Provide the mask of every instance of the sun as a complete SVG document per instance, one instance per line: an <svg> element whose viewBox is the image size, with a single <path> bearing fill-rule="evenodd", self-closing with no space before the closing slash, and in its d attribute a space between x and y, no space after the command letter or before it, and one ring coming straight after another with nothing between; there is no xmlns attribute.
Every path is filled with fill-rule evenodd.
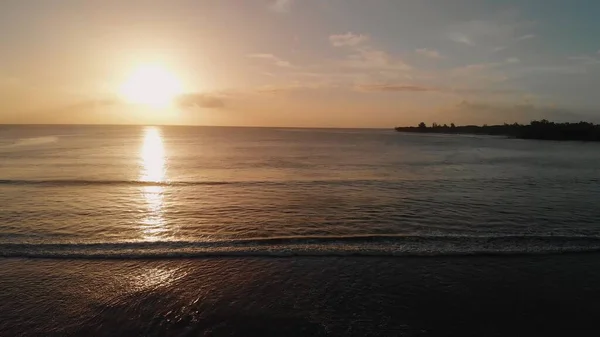
<svg viewBox="0 0 600 337"><path fill-rule="evenodd" d="M182 93L182 85L178 78L171 72L159 65L153 64L146 64L136 67L127 79L121 86L119 91L125 100L131 103L146 105L153 107L164 107L170 105L176 97Z"/></svg>

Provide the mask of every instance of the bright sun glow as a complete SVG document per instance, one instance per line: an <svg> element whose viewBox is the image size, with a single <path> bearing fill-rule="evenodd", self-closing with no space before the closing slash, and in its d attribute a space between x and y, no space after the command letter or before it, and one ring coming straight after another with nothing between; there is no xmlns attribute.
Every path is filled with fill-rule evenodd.
<svg viewBox="0 0 600 337"><path fill-rule="evenodd" d="M170 105L175 98L182 93L182 86L180 81L175 75L159 65L148 64L140 66L136 68L120 89L120 94L128 101L132 103L146 105L154 107L162 107Z"/></svg>

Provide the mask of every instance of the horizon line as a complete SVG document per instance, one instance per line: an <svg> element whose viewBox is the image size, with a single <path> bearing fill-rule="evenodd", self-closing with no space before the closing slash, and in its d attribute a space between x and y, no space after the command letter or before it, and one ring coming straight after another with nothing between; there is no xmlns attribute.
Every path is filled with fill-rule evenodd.
<svg viewBox="0 0 600 337"><path fill-rule="evenodd" d="M116 127L120 126L127 127L205 127L228 128L274 128L297 129L348 129L381 130L393 129L395 127L348 127L326 126L275 126L253 125L212 125L190 124L132 124L88 123L0 123L0 127L7 126L90 126L94 127L96 126L100 127L105 126Z"/></svg>

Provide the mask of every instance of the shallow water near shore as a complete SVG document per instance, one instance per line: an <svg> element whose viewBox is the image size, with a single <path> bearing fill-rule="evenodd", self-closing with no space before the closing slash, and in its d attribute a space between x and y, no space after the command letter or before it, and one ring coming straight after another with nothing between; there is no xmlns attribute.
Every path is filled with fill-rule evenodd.
<svg viewBox="0 0 600 337"><path fill-rule="evenodd" d="M79 260L5 259L0 261L0 334L4 336L58 336L81 335L106 336L196 336L499 336L549 336L584 335L595 329L600 297L599 254L594 253L521 257L479 257L383 258L379 257L309 258L214 258L167 260Z"/></svg>

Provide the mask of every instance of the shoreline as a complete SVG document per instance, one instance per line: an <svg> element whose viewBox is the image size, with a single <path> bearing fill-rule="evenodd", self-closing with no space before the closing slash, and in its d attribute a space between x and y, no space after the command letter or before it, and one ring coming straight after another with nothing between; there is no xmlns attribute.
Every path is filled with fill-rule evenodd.
<svg viewBox="0 0 600 337"><path fill-rule="evenodd" d="M517 336L545 335L550 336L579 335L595 328L600 296L596 285L600 280L600 253L581 255L563 255L516 257L501 257L369 258L295 258L283 259L243 258L143 261L112 261L0 259L0 286L7 290L0 295L0 334L29 336L92 335L98 336L163 335L293 336L363 336L367 335L442 336L454 335Z"/></svg>

